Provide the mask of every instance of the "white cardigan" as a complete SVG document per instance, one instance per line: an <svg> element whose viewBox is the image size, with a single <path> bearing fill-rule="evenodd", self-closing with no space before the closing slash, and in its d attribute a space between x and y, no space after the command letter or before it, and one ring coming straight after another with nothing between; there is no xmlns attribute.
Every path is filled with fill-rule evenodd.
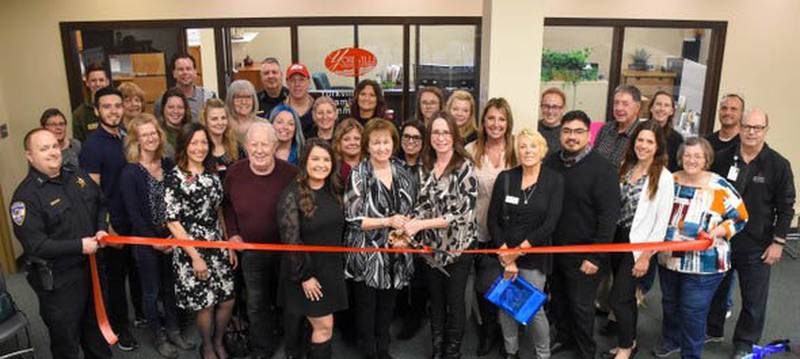
<svg viewBox="0 0 800 359"><path fill-rule="evenodd" d="M633 219L629 238L631 243L638 243L663 241L665 237L673 205L674 195L674 181L672 175L667 168L662 168L658 184L658 189L653 199L649 199L649 180L645 182L639 198L636 210ZM637 261L642 252L633 251L634 261Z"/></svg>

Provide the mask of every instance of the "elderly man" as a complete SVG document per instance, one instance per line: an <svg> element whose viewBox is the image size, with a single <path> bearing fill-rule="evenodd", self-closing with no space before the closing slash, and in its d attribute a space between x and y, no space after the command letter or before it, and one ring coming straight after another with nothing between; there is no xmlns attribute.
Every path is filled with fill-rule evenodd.
<svg viewBox="0 0 800 359"><path fill-rule="evenodd" d="M30 166L28 174L15 191L10 208L14 233L22 245L26 260L30 265L27 278L38 298L40 314L50 334L50 350L53 358L80 358L81 348L85 358L112 358L111 350L104 340L97 325L92 297L87 256L96 252L99 238L107 235L106 209L100 189L85 172L71 165L62 165L61 148L55 136L46 129L38 128L29 132L24 139L25 153Z"/></svg>
<svg viewBox="0 0 800 359"><path fill-rule="evenodd" d="M594 147L596 152L611 162L618 168L621 164L623 158L632 133L638 120L641 107L641 92L637 87L630 85L620 85L615 89L613 97L613 111L614 121L608 122L601 128L594 143Z"/></svg>
<svg viewBox="0 0 800 359"><path fill-rule="evenodd" d="M717 153L712 169L716 173L727 178L741 194L748 211L750 219L744 230L731 239L731 250L732 268L736 269L741 291L742 307L733 336L734 352L732 358L740 358L750 353L753 345L759 342L764 326L770 279L771 267L780 260L791 221L794 215L795 191L792 169L789 161L767 145L765 139L769 126L768 115L755 108L740 122L740 144ZM732 279L729 271L715 295L708 318L707 336L711 338L722 338L724 334L725 303Z"/></svg>
<svg viewBox="0 0 800 359"><path fill-rule="evenodd" d="M268 57L263 60L260 69L260 77L263 90L257 94L260 112L259 117L268 118L273 108L279 104L283 103L289 95L289 89L283 86L283 82L282 72L279 61L273 57Z"/></svg>
<svg viewBox="0 0 800 359"><path fill-rule="evenodd" d="M538 123L538 130L546 139L548 147L548 151L547 155L558 151L560 144L561 119L563 115L566 102L566 97L563 91L553 87L542 92L540 102L540 109L541 117Z"/></svg>
<svg viewBox="0 0 800 359"><path fill-rule="evenodd" d="M734 94L727 94L722 97L719 106L719 114L720 130L710 134L705 137L709 142L716 153L728 149L732 147L737 148L740 142L740 123L742 120L745 107L745 101L741 96Z"/></svg>
<svg viewBox="0 0 800 359"><path fill-rule="evenodd" d="M195 121L200 118L199 115L207 100L218 97L214 91L196 85L197 76L196 61L192 56L187 53L180 53L173 56L172 67L172 75L175 81L175 87L182 92L188 101L191 112L191 118ZM154 113L160 116L162 112L161 104L163 94L155 101L154 108Z"/></svg>
<svg viewBox="0 0 800 359"><path fill-rule="evenodd" d="M74 138L82 142L86 140L91 133L99 127L99 118L95 113L93 103L96 92L100 89L110 85L110 80L108 75L104 68L97 64L93 64L87 68L84 83L90 95L88 101L81 104L73 111L72 118L73 122L72 126Z"/></svg>
<svg viewBox="0 0 800 359"><path fill-rule="evenodd" d="M223 205L226 227L231 241L254 243L280 243L276 214L276 206L281 193L297 174L297 169L289 163L274 157L278 144L276 134L271 124L264 122L254 122L246 133L244 145L248 155L246 159L237 162L229 168L224 185L224 198ZM241 257L241 262L247 294L247 307L250 324L250 335L253 354L251 358L270 358L277 346L273 333L272 325L277 320L270 315L275 302L278 280L277 276L280 256L274 253L257 251L245 251Z"/></svg>

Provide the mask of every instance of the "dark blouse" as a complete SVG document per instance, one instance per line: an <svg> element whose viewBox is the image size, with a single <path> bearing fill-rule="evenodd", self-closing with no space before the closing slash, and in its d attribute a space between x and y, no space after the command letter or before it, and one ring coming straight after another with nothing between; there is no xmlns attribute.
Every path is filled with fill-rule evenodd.
<svg viewBox="0 0 800 359"><path fill-rule="evenodd" d="M139 163L129 163L122 169L121 180L121 189L123 200L127 215L132 225L130 233L137 236L152 237L163 237L167 235L165 224L165 203L164 196L165 190L163 177L161 181L155 178ZM174 165L170 159L166 158L161 160L162 172L164 177L171 171Z"/></svg>
<svg viewBox="0 0 800 359"><path fill-rule="evenodd" d="M366 158L351 172L344 198L347 227L345 234L345 242L348 246L363 248L390 248L389 240L390 227L371 230L361 229L363 218L387 218L397 214L406 215L412 210L417 196L416 180L414 175L407 171L398 160L392 159L390 163L392 174L392 188L387 188L376 176L371 162ZM365 253L351 253L346 256L346 275L356 281L363 281L368 287L382 289L398 289L408 284L413 273L413 263L411 254L377 253Z"/></svg>
<svg viewBox="0 0 800 359"><path fill-rule="evenodd" d="M499 248L504 244L511 248L518 247L525 239L533 246L547 246L552 245L552 236L558 223L562 209L564 190L564 181L562 175L546 167L542 167L537 182L524 192L521 188L522 174L522 166L517 167L501 172L494 184L489 210L491 214L487 220L487 225L494 244ZM520 257L517 261L518 267L528 269L537 269L548 275L552 268L552 254L528 254Z"/></svg>
<svg viewBox="0 0 800 359"><path fill-rule="evenodd" d="M680 167L678 164L677 153L680 146L684 140L680 133L674 130L670 130L667 135L667 153L669 158L667 167L669 171L673 173L679 171Z"/></svg>

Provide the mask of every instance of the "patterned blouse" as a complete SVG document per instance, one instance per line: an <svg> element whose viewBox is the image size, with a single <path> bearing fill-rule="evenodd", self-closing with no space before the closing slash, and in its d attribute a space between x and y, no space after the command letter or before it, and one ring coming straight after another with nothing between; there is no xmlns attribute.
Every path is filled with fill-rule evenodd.
<svg viewBox="0 0 800 359"><path fill-rule="evenodd" d="M402 163L394 158L390 162L392 173L392 189L387 188L374 174L372 163L367 159L361 161L358 166L351 171L344 199L347 225L345 236L345 242L347 246L363 248L383 248L390 247L388 240L392 228L383 228L371 230L363 230L361 226L363 218L386 218L396 214L407 215L413 209L417 194L417 182L416 175L405 169ZM411 254L377 253L363 253L348 253L346 257L346 276L356 281L363 281L368 287L380 289L399 289L408 284L413 273L413 262Z"/></svg>
<svg viewBox="0 0 800 359"><path fill-rule="evenodd" d="M641 193L648 178L647 175L641 177L635 182L631 182L633 171L632 168L625 176L624 181L620 184L621 201L622 207L620 211L620 216L618 221L618 225L627 228L631 228L632 224L638 204Z"/></svg>
<svg viewBox="0 0 800 359"><path fill-rule="evenodd" d="M448 222L448 227L439 229L433 229L422 231L417 239L435 249L446 251L468 249L476 239L478 227L475 215L475 210L478 191L478 183L472 162L466 159L461 167L450 172L439 178L432 172L424 173L422 178L416 206L412 213L412 218L429 219L442 217ZM455 261L459 254L438 252L427 258L430 264L441 265L446 265Z"/></svg>
<svg viewBox="0 0 800 359"><path fill-rule="evenodd" d="M676 176L674 202L671 215L666 234L665 241L681 241L696 240L700 231L707 233L717 226L723 226L726 230L725 238L715 238L713 246L705 251L671 252L660 252L658 256L660 264L671 270L691 274L711 274L725 272L730 269L730 253L729 240L736 234L744 228L748 220L748 213L740 196L733 186L720 176L712 173L708 185L701 187L692 187L679 184Z"/></svg>

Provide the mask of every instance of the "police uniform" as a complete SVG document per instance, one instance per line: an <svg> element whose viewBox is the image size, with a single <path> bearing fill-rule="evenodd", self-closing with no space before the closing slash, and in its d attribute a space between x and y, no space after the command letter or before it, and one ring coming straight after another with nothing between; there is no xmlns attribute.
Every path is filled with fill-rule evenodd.
<svg viewBox="0 0 800 359"><path fill-rule="evenodd" d="M92 297L88 257L82 253L82 238L94 236L98 230L107 230L107 211L100 189L87 174L71 165L63 166L58 177L51 178L30 166L28 174L15 191L10 208L14 232L23 247L26 260L29 264L27 279L38 297L41 316L49 330L53 358L79 358L82 347L85 358L111 358L112 354L110 348L101 335L97 324Z"/></svg>

